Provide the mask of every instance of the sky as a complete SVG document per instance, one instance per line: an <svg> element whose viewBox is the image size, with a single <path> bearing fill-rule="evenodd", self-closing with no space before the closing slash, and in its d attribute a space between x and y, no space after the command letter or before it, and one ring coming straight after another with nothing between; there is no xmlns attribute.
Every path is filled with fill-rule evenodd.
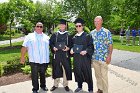
<svg viewBox="0 0 140 93"><path fill-rule="evenodd" d="M0 0L1 4L3 2L8 2L10 0ZM43 1L43 2L47 0L38 0L39 1ZM33 0L35 3L37 0Z"/></svg>

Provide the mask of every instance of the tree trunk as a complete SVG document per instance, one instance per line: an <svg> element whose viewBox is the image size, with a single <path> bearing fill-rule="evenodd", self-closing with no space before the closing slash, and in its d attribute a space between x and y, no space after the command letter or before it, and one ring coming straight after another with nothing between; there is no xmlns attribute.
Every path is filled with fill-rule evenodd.
<svg viewBox="0 0 140 93"><path fill-rule="evenodd" d="M11 31L12 33L11 28L13 20L11 20L10 25L10 47L12 47L12 44L11 39L12 41L11 35Z"/></svg>

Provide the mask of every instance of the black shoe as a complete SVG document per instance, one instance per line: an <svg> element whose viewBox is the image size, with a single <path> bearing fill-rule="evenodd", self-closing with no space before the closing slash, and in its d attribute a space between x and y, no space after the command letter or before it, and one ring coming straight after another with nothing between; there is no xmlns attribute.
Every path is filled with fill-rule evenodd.
<svg viewBox="0 0 140 93"><path fill-rule="evenodd" d="M39 93L37 91L33 91L33 93Z"/></svg>
<svg viewBox="0 0 140 93"><path fill-rule="evenodd" d="M90 89L89 93L93 93L92 89L91 91Z"/></svg>
<svg viewBox="0 0 140 93"><path fill-rule="evenodd" d="M65 89L67 91L69 91L70 90L68 86L66 86Z"/></svg>
<svg viewBox="0 0 140 93"><path fill-rule="evenodd" d="M78 92L82 91L82 88L78 88L73 92Z"/></svg>
<svg viewBox="0 0 140 93"><path fill-rule="evenodd" d="M59 87L57 87L53 86L50 90L51 91L53 91Z"/></svg>
<svg viewBox="0 0 140 93"><path fill-rule="evenodd" d="M42 90L47 91L48 91L48 88L44 87L46 88L42 88Z"/></svg>

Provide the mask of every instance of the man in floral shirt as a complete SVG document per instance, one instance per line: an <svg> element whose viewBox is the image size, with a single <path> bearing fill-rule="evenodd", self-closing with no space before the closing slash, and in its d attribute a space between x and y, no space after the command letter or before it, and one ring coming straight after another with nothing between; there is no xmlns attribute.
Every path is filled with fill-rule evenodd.
<svg viewBox="0 0 140 93"><path fill-rule="evenodd" d="M111 33L109 30L102 27L103 20L101 16L97 16L96 18L95 16L94 23L96 28L90 33L93 39L94 50L95 48L92 58L93 65L95 72L95 76L97 80L97 86L98 90L97 93L108 93L108 64L110 64L111 58L113 47L113 43Z"/></svg>

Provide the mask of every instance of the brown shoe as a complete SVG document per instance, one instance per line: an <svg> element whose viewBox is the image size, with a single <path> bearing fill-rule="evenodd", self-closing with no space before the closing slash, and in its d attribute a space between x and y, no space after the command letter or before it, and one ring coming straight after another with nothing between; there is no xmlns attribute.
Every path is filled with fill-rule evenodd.
<svg viewBox="0 0 140 93"><path fill-rule="evenodd" d="M59 87L57 87L53 86L50 90L51 91L53 91Z"/></svg>
<svg viewBox="0 0 140 93"><path fill-rule="evenodd" d="M102 90L98 89L97 93L103 93L103 91Z"/></svg>

